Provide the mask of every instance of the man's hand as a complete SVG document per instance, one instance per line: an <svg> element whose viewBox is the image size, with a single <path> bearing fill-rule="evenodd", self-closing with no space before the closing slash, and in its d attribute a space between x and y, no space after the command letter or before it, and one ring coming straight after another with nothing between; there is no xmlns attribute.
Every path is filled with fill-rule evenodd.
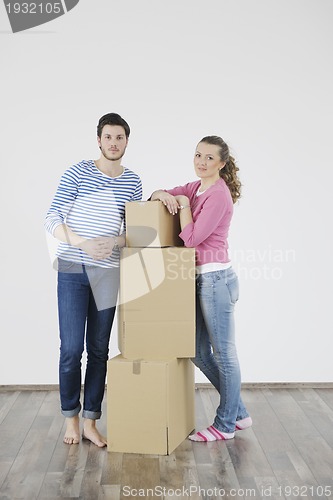
<svg viewBox="0 0 333 500"><path fill-rule="evenodd" d="M107 258L111 256L115 242L115 237L95 237L97 238L88 239L84 240L78 247L88 254L95 260L102 260Z"/></svg>

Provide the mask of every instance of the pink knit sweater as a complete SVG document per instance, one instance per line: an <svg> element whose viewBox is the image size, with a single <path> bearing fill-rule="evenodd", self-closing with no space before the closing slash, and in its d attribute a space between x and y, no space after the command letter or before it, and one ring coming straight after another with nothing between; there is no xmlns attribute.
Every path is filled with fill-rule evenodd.
<svg viewBox="0 0 333 500"><path fill-rule="evenodd" d="M214 262L223 263L229 262L228 251L228 233L233 211L233 201L229 189L224 181L221 177L215 184L211 186L198 197L196 194L200 186L200 180L188 183L183 186L179 186L166 191L174 196L179 195L184 195L189 198L193 218L193 222L186 225L179 235L183 241L186 247L196 247L196 265L200 265Z"/></svg>

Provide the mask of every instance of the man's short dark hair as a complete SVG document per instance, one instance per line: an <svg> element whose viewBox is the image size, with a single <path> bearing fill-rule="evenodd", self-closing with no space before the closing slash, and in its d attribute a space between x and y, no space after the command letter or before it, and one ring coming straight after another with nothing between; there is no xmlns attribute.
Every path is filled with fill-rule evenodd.
<svg viewBox="0 0 333 500"><path fill-rule="evenodd" d="M123 127L125 131L126 138L128 138L130 134L130 128L128 124L119 114L115 113L108 113L100 118L97 128L97 135L100 139L104 125L117 125Z"/></svg>

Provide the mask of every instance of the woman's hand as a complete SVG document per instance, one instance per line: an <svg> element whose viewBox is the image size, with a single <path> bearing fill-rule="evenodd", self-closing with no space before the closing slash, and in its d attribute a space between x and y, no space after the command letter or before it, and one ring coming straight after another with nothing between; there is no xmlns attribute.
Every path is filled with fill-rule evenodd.
<svg viewBox="0 0 333 500"><path fill-rule="evenodd" d="M186 207L190 205L190 202L188 197L184 195L176 195L175 198L178 203L178 208L180 208L180 206Z"/></svg>
<svg viewBox="0 0 333 500"><path fill-rule="evenodd" d="M187 196L183 195L176 195L175 197L179 207L180 211L180 222L181 230L182 230L189 224L193 222L192 214L190 204L189 198Z"/></svg>
<svg viewBox="0 0 333 500"><path fill-rule="evenodd" d="M167 208L171 214L175 215L178 211L179 205L175 196L173 196L166 192L162 190L160 190L154 192L151 197L152 201L156 200L160 200Z"/></svg>

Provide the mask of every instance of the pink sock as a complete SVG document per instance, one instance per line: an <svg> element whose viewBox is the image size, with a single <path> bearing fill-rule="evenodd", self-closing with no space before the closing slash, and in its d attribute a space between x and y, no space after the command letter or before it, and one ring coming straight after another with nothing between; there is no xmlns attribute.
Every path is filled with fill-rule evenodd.
<svg viewBox="0 0 333 500"><path fill-rule="evenodd" d="M251 417L246 417L246 418L236 421L236 425L235 430L243 430L252 426L252 421Z"/></svg>
<svg viewBox="0 0 333 500"><path fill-rule="evenodd" d="M213 426L209 426L208 428L198 432L189 436L189 439L193 441L198 441L203 442L219 440L225 440L232 439L234 436L234 432L230 433L221 432L214 427Z"/></svg>

